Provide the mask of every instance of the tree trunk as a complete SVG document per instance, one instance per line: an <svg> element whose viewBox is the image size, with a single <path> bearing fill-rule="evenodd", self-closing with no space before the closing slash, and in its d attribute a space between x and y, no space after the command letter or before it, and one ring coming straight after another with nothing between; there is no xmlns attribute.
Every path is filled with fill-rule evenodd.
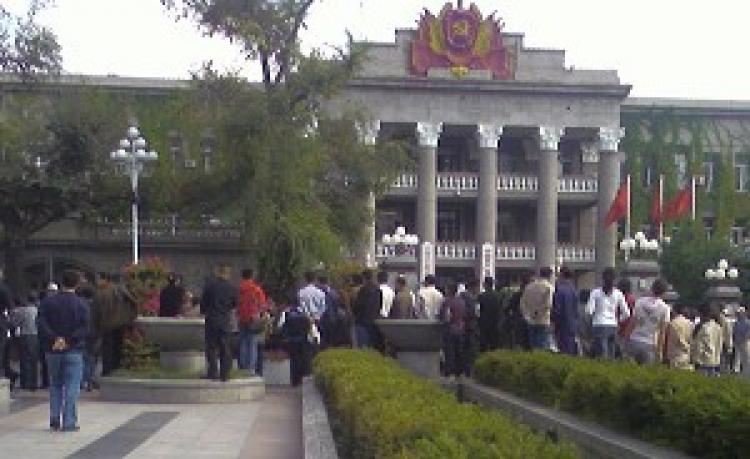
<svg viewBox="0 0 750 459"><path fill-rule="evenodd" d="M12 291L14 295L19 295L23 288L23 274L22 263L25 246L25 240L14 238L6 238L3 242L2 246L3 252L4 272L5 280Z"/></svg>

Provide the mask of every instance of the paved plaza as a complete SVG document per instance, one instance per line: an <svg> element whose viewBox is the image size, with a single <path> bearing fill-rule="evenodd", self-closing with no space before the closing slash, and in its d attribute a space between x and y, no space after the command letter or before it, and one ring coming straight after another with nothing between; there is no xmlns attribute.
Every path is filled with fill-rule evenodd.
<svg viewBox="0 0 750 459"><path fill-rule="evenodd" d="M99 401L97 395L87 394L81 400L79 407L80 432L71 433L51 432L48 427L48 403L45 391L17 394L11 404L10 414L0 415L0 442L3 446L0 457L57 458L200 458L302 458L301 390L297 389L269 389L264 397L258 401L238 404L186 405L152 405L109 403Z"/></svg>

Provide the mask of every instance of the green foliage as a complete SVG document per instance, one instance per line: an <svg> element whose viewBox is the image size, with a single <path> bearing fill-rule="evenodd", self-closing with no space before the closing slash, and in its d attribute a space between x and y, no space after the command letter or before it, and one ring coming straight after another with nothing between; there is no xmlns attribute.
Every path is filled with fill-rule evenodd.
<svg viewBox="0 0 750 459"><path fill-rule="evenodd" d="M720 259L731 259L733 254L727 238L720 238L715 236L709 240L706 236L702 223L698 222L685 221L681 225L677 234L672 240L670 244L664 244L660 260L660 264L663 276L675 289L679 293L681 303L696 307L705 304L705 293L709 286L704 276L706 268L713 268Z"/></svg>
<svg viewBox="0 0 750 459"><path fill-rule="evenodd" d="M129 294L134 300L136 304L138 314L145 316L154 316L158 315L159 309L159 296L160 292L167 284L170 271L167 265L160 259L156 257L143 259L138 265L130 264L123 269L123 280L126 288Z"/></svg>
<svg viewBox="0 0 750 459"><path fill-rule="evenodd" d="M677 371L657 366L639 366L627 363L597 361L547 353L529 353L506 351L498 351L481 355L476 364L476 377L480 382L572 413L632 434L652 442L676 448L700 457L731 458L745 457L750 445L750 385L745 381L734 378L708 378L692 372Z"/></svg>
<svg viewBox="0 0 750 459"><path fill-rule="evenodd" d="M568 445L556 445L543 437L495 412L484 410L476 406L459 404L454 397L435 384L418 377L376 353L338 349L322 352L314 361L315 380L325 397L333 420L339 455L345 458L426 458L567 458L578 457L577 451Z"/></svg>
<svg viewBox="0 0 750 459"><path fill-rule="evenodd" d="M62 60L60 47L53 32L49 29L36 22L38 12L49 4L50 0L32 0L27 11L24 16L15 15L0 4L0 70L17 76L24 81L32 80L36 74L60 73Z"/></svg>
<svg viewBox="0 0 750 459"><path fill-rule="evenodd" d="M122 350L122 369L139 372L147 372L158 366L158 347L146 339L144 333L135 328L130 328L123 337Z"/></svg>

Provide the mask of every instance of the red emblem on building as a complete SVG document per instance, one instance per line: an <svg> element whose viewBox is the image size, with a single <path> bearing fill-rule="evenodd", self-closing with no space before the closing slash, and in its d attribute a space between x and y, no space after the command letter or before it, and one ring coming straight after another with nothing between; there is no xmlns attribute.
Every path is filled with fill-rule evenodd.
<svg viewBox="0 0 750 459"><path fill-rule="evenodd" d="M419 22L418 37L412 42L411 57L411 72L417 75L426 76L430 68L450 68L456 76L466 75L469 70L490 70L494 79L512 79L513 70L502 40L502 24L494 18L494 14L484 18L476 5L472 4L469 9L464 9L460 3L455 10L452 3L447 3L436 17L426 9Z"/></svg>

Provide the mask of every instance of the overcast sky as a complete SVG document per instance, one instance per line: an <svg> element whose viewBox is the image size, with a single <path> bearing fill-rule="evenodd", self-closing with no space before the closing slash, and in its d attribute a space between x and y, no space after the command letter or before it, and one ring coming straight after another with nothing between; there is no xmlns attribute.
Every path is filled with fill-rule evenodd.
<svg viewBox="0 0 750 459"><path fill-rule="evenodd" d="M568 65L585 68L618 70L622 82L634 85L632 95L643 96L750 100L750 63L748 59L750 3L739 0L700 1L696 0L476 0L485 15L495 10L505 23L505 31L525 33L525 46L564 49ZM244 64L236 49L221 40L201 37L192 23L175 21L161 6L159 0L57 0L57 6L43 14L43 21L54 29L63 48L64 64L66 72L174 78L185 78L205 60L211 59L222 67L247 67L246 73L252 76L253 69ZM394 40L394 29L414 27L421 10L426 7L436 13L445 2L441 0L320 0L313 9L303 43L306 47L343 43L344 29L349 29L356 38L389 42ZM0 0L2 4L20 11L29 0Z"/></svg>

